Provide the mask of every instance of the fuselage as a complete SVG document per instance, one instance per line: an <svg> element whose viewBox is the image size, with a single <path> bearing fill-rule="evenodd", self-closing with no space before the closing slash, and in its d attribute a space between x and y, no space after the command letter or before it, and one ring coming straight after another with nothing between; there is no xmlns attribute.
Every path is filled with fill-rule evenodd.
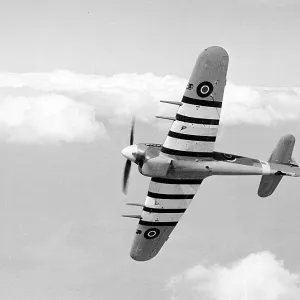
<svg viewBox="0 0 300 300"><path fill-rule="evenodd" d="M140 144L132 145L126 152L128 153L132 152L132 161L138 164L140 173L145 176L153 177L189 179L203 179L209 176L216 175L273 175L300 176L300 168L293 166L290 164L277 164L237 155L219 152L213 152L212 157L201 157L197 158L179 157L164 154L160 152L162 145L160 144L142 143Z"/></svg>

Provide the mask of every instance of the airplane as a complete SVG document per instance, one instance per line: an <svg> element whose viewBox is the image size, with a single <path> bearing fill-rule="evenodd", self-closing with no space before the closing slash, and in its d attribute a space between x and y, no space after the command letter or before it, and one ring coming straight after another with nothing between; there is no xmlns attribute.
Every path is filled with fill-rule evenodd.
<svg viewBox="0 0 300 300"><path fill-rule="evenodd" d="M142 213L138 215L123 215L124 217L137 218L139 221L132 246L130 256L137 261L147 261L156 256L190 204L203 180L209 176L218 175L262 175L257 194L261 197L267 197L272 194L284 176L300 177L300 168L292 156L295 141L295 137L291 134L283 136L272 153L268 161L260 160L242 156L214 151L220 119L224 91L229 60L229 56L224 48L217 46L213 46L206 49L199 55L181 101L170 101L162 100L161 102L177 105L178 109L175 117L157 117L174 121L163 144L145 143L134 144L134 121L132 122L130 134L130 144L121 151L122 155L127 159L124 171L123 186L123 192L126 194L130 170L132 161L138 165L138 170L142 175L151 177L149 188L145 204L135 203L126 203L129 205L142 206Z"/></svg>

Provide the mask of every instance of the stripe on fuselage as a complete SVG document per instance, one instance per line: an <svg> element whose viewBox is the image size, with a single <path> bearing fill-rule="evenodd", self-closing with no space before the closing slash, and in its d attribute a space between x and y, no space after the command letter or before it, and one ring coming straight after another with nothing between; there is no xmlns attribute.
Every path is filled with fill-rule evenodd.
<svg viewBox="0 0 300 300"><path fill-rule="evenodd" d="M262 174L266 175L271 174L271 169L269 163L265 161L260 160L260 161L262 168Z"/></svg>

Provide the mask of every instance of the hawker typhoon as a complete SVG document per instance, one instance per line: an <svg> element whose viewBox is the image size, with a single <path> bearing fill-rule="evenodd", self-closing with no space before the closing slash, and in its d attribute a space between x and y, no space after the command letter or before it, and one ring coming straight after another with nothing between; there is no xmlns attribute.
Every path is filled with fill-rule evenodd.
<svg viewBox="0 0 300 300"><path fill-rule="evenodd" d="M262 175L257 194L261 197L270 196L276 188L283 176L300 177L300 168L291 156L295 142L295 137L290 134L283 136L272 153L268 161L260 160L227 153L214 151L219 124L224 90L229 59L228 53L222 47L214 46L206 49L199 55L181 101L161 101L178 106L176 117L162 117L173 121L164 144L143 143L133 144L134 128L134 123L132 124L130 138L130 146L123 149L121 153L127 160L124 171L123 190L125 194L132 161L138 165L138 170L142 175L151 177L150 184L145 204L133 203L128 204L142 207L141 215L123 215L125 216L139 219L130 255L136 261L146 261L156 256L186 210L194 197L203 180L209 176L216 175Z"/></svg>

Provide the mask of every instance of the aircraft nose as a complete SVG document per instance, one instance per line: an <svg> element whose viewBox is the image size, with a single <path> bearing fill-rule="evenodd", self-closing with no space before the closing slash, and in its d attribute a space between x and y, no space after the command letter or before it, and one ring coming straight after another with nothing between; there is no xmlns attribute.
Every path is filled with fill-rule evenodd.
<svg viewBox="0 0 300 300"><path fill-rule="evenodd" d="M136 159L134 155L135 154L137 150L137 146L135 145L130 145L132 146L128 146L124 148L121 152L124 157L134 162Z"/></svg>

